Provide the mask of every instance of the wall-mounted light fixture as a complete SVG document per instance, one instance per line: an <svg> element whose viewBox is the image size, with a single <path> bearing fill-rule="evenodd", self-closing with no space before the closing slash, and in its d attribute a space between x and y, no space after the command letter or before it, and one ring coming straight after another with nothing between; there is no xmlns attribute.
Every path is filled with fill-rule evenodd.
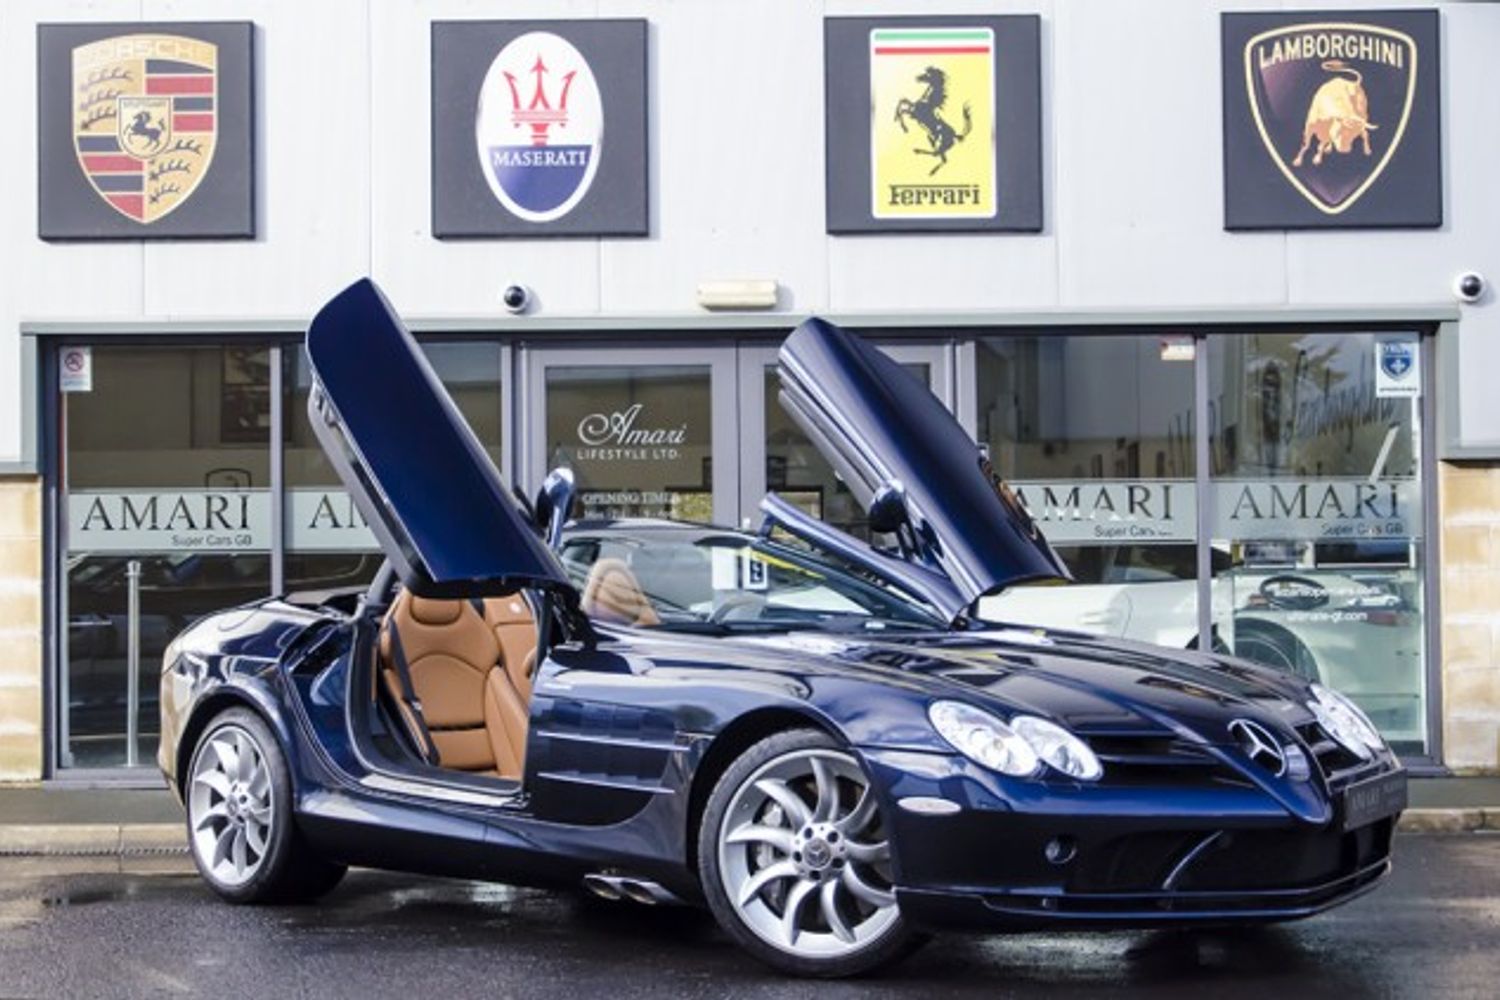
<svg viewBox="0 0 1500 1000"><path fill-rule="evenodd" d="M722 280L700 282L697 288L697 302L702 308L710 310L758 309L771 309L777 305L778 287L776 280L766 279Z"/></svg>

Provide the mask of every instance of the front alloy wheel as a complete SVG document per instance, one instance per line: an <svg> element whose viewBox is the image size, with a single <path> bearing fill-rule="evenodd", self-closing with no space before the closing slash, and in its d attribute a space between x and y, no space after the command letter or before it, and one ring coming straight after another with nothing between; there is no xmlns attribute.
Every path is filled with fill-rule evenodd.
<svg viewBox="0 0 1500 1000"><path fill-rule="evenodd" d="M291 778L281 747L265 721L251 709L236 707L213 718L194 749L184 789L190 849L201 875L220 896L235 903L292 902L313 900L334 888L344 875L346 867L321 858L303 840L292 815Z"/></svg>
<svg viewBox="0 0 1500 1000"><path fill-rule="evenodd" d="M227 724L215 729L196 755L190 780L189 803L194 853L212 881L230 888L243 886L259 871L268 853L275 808L271 795L271 781L265 755L253 736L240 725Z"/></svg>
<svg viewBox="0 0 1500 1000"><path fill-rule="evenodd" d="M893 888L890 844L874 791L856 759L823 733L801 730L777 734L751 748L727 770L710 799L700 842L700 865L710 905L724 927L754 954L778 968L799 974L828 976L855 975L903 956L915 942L902 920Z"/></svg>

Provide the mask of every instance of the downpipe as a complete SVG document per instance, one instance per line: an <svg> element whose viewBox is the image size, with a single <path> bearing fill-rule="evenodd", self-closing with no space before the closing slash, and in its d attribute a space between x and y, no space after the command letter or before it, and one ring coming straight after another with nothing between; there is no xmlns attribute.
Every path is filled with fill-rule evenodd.
<svg viewBox="0 0 1500 1000"><path fill-rule="evenodd" d="M590 873L583 878L583 886L599 898L611 901L630 901L644 905L685 905L685 901L669 890L654 881L610 873Z"/></svg>

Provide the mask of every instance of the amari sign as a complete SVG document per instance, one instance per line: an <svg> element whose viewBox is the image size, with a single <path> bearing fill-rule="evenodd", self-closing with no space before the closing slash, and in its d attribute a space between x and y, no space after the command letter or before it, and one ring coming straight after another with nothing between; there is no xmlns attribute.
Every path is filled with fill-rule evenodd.
<svg viewBox="0 0 1500 1000"><path fill-rule="evenodd" d="M176 491L98 492L72 491L68 497L68 551L75 552L175 553L269 551L271 547L271 495L266 490L182 490Z"/></svg>
<svg viewBox="0 0 1500 1000"><path fill-rule="evenodd" d="M1222 20L1226 228L1436 227L1442 222L1438 13L1430 11L1358 11L1224 14Z"/></svg>
<svg viewBox="0 0 1500 1000"><path fill-rule="evenodd" d="M1422 537L1421 489L1416 479L1302 478L1246 480L1217 480L1212 483L1212 537L1232 540L1339 541ZM1198 497L1193 480L1142 480L1138 481L1036 481L1011 483L1017 497L1052 543L1063 545L1119 545L1193 542L1197 536Z"/></svg>

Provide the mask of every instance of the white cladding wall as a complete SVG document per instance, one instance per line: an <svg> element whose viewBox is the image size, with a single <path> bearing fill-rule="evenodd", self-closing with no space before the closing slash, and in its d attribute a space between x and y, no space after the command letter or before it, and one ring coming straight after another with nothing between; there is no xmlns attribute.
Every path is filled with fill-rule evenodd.
<svg viewBox="0 0 1500 1000"><path fill-rule="evenodd" d="M793 0L547 0L8 0L0 5L0 91L7 94L9 154L0 165L0 463L21 456L19 323L25 320L277 319L306 316L343 283L370 272L409 316L493 316L504 325L497 292L508 282L530 285L547 315L692 313L697 281L717 277L775 277L788 311L1073 310L1145 311L1227 307L1419 305L1448 302L1453 275L1471 269L1500 280L1500 129L1495 128L1491 73L1500 38L1500 5L1442 3L1445 225L1439 230L1229 234L1223 231L1218 11L1297 5L1159 0L894 3ZM36 24L40 21L252 19L257 25L259 238L250 242L45 244L36 238ZM827 15L918 12L1037 12L1042 18L1046 229L1038 235L830 237L824 233L822 18ZM649 239L438 242L430 237L429 21L437 18L646 17L650 28L651 232ZM1500 308L1485 304L1463 309L1459 386L1464 443L1500 443L1500 396L1489 390L1489 373L1500 368ZM1323 0L1315 8L1415 5Z"/></svg>

